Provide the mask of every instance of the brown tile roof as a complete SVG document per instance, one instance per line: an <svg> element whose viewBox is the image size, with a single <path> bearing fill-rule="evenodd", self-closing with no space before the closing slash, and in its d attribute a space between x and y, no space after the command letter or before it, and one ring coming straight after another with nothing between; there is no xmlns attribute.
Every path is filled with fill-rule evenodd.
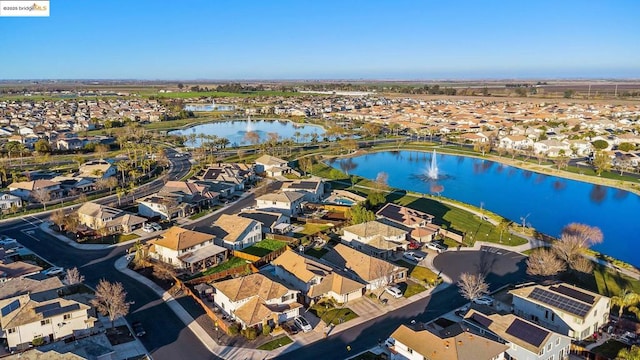
<svg viewBox="0 0 640 360"><path fill-rule="evenodd" d="M290 290L282 284L271 280L265 276L259 273L253 274L238 278L223 281L212 284L216 289L224 294L232 301L239 301L256 296L266 301L280 298Z"/></svg>
<svg viewBox="0 0 640 360"><path fill-rule="evenodd" d="M46 305L58 303L60 308L77 304L78 307L74 309L70 309L66 312L89 309L89 306L76 301L59 298L43 301L36 301L32 299L29 294L11 298L0 300L0 308L7 306L15 301L19 301L19 308L11 312L4 316L0 316L0 326L4 329L14 328L14 327L28 324L45 319L44 312L36 312L34 308Z"/></svg>
<svg viewBox="0 0 640 360"><path fill-rule="evenodd" d="M255 220L234 215L222 214L215 222L212 226L212 231L215 236L226 241L234 242L240 240L239 238L247 228L254 227L257 223Z"/></svg>
<svg viewBox="0 0 640 360"><path fill-rule="evenodd" d="M399 236L408 233L405 231L397 228L377 221L370 221L363 223L349 226L344 228L344 231L348 231L361 237L372 237L378 235L385 237L394 236Z"/></svg>
<svg viewBox="0 0 640 360"><path fill-rule="evenodd" d="M508 346L465 331L458 332L456 336L441 337L427 330L421 330L415 331L404 325L402 325L392 333L391 337L426 358L432 360L477 360L492 359L507 350Z"/></svg>
<svg viewBox="0 0 640 360"><path fill-rule="evenodd" d="M363 280L368 282L407 270L406 268L395 265L378 258L370 256L343 244L338 244L323 256L323 259L333 264L338 268L351 270L355 273Z"/></svg>
<svg viewBox="0 0 640 360"><path fill-rule="evenodd" d="M271 317L273 313L264 303L259 297L254 297L235 310L234 315L242 321L247 327L262 323L265 320Z"/></svg>
<svg viewBox="0 0 640 360"><path fill-rule="evenodd" d="M306 283L315 277L318 276L322 277L328 275L332 270L331 268L318 262L298 254L293 251L288 249L274 260L271 264L281 267L299 279Z"/></svg>
<svg viewBox="0 0 640 360"><path fill-rule="evenodd" d="M208 234L185 229L177 226L174 226L168 230L158 239L154 241L155 245L178 251L186 249L213 239L214 236Z"/></svg>
<svg viewBox="0 0 640 360"><path fill-rule="evenodd" d="M307 295L312 298L326 295L329 291L342 295L351 293L358 290L363 289L365 285L332 272L330 275L324 277L319 284L312 286Z"/></svg>

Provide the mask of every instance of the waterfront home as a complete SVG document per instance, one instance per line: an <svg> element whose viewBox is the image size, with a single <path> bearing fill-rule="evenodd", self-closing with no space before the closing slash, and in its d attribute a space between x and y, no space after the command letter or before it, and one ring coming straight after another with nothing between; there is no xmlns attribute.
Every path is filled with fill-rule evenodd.
<svg viewBox="0 0 640 360"><path fill-rule="evenodd" d="M303 194L304 197L304 201L311 202L319 202L322 200L324 193L324 181L320 180L298 180L294 181L290 181L284 182L281 188L281 191L286 192L297 192Z"/></svg>
<svg viewBox="0 0 640 360"><path fill-rule="evenodd" d="M300 213L302 209L302 204L304 200L304 194L294 191L287 191L283 192L269 193L256 198L256 208L265 211L282 213L287 216L294 216Z"/></svg>
<svg viewBox="0 0 640 360"><path fill-rule="evenodd" d="M367 254L383 259L389 259L397 252L407 250L408 241L406 240L407 236L407 231L383 223L378 221L371 221L363 223L349 226L343 229L342 241L350 246Z"/></svg>
<svg viewBox="0 0 640 360"><path fill-rule="evenodd" d="M264 275L259 273L213 283L215 294L213 298L215 304L224 313L240 323L242 328L269 326L273 329L278 325L293 319L298 316L302 305L297 302L297 298L300 292L270 279Z"/></svg>
<svg viewBox="0 0 640 360"><path fill-rule="evenodd" d="M255 160L255 169L256 173L265 173L269 177L273 177L280 176L289 173L293 170L288 166L288 161L266 154L261 156Z"/></svg>
<svg viewBox="0 0 640 360"><path fill-rule="evenodd" d="M209 234L203 233L174 226L168 230L157 239L151 241L151 246L149 250L151 257L171 265L176 268L181 269L185 269L193 273L204 270L209 267L214 266L226 260L228 256L228 250L214 244L214 236Z"/></svg>
<svg viewBox="0 0 640 360"><path fill-rule="evenodd" d="M425 227L427 224L431 224L435 216L407 207L398 205L392 203L388 203L380 209L375 215L380 219L384 219L400 225L404 227L413 228Z"/></svg>
<svg viewBox="0 0 640 360"><path fill-rule="evenodd" d="M510 293L513 297L513 308L515 314L545 328L581 341L597 332L599 327L608 322L610 309L610 298L564 283L553 285L534 285L511 290Z"/></svg>

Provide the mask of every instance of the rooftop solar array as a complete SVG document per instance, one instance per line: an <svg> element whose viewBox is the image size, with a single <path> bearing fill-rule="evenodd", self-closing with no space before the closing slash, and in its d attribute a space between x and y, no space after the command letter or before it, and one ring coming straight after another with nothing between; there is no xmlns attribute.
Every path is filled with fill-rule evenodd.
<svg viewBox="0 0 640 360"><path fill-rule="evenodd" d="M535 288L527 298L533 299L570 313L578 316L583 317L588 313L591 307L590 305L583 303L567 297L564 295L539 288Z"/></svg>
<svg viewBox="0 0 640 360"><path fill-rule="evenodd" d="M73 304L67 306L55 308L45 311L42 314L44 318L48 318L61 314L67 313L81 309L79 304Z"/></svg>
<svg viewBox="0 0 640 360"><path fill-rule="evenodd" d="M58 308L60 308L60 303L58 302L55 302L47 304L41 306L35 307L34 310L37 313L43 313L43 312Z"/></svg>
<svg viewBox="0 0 640 360"><path fill-rule="evenodd" d="M564 285L560 285L556 286L553 286L548 289L570 297L583 302L593 305L595 300L595 297L591 295L572 288L568 287Z"/></svg>
<svg viewBox="0 0 640 360"><path fill-rule="evenodd" d="M549 332L541 328L520 319L515 319L511 324L506 330L506 333L537 347L539 347L546 338Z"/></svg>
<svg viewBox="0 0 640 360"><path fill-rule="evenodd" d="M3 317L6 316L12 312L20 307L20 302L19 300L15 300L9 304L5 306L0 310L1 314Z"/></svg>
<svg viewBox="0 0 640 360"><path fill-rule="evenodd" d="M471 319L475 321L485 327L489 327L493 322L492 320L478 313L474 313L471 315Z"/></svg>

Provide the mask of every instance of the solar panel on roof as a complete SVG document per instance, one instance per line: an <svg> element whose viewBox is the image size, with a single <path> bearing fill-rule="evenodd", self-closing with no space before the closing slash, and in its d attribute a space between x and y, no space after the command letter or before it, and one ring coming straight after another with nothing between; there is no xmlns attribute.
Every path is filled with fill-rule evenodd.
<svg viewBox="0 0 640 360"><path fill-rule="evenodd" d="M578 316L583 317L590 311L590 305L585 304L556 293L539 288L535 288L528 297L529 298L536 300L565 311Z"/></svg>
<svg viewBox="0 0 640 360"><path fill-rule="evenodd" d="M541 328L529 323L519 319L515 319L511 325L506 329L506 333L511 335L528 343L537 347L539 347L545 339L549 333L549 332Z"/></svg>
<svg viewBox="0 0 640 360"><path fill-rule="evenodd" d="M477 313L473 313L471 317L471 319L477 322L482 325L482 326L487 327L491 325L493 321L490 319Z"/></svg>
<svg viewBox="0 0 640 360"><path fill-rule="evenodd" d="M575 299L589 304L593 304L595 300L595 297L586 293L580 291L563 285L559 285L555 287L553 286L548 289L565 295Z"/></svg>
<svg viewBox="0 0 640 360"><path fill-rule="evenodd" d="M6 316L12 312L20 307L20 303L19 300L14 300L14 301L7 305L3 307L0 311L0 312L2 316Z"/></svg>
<svg viewBox="0 0 640 360"><path fill-rule="evenodd" d="M79 304L74 304L63 307L60 307L48 310L43 312L42 314L44 318L49 318L57 315L74 311L79 310L80 308Z"/></svg>
<svg viewBox="0 0 640 360"><path fill-rule="evenodd" d="M51 309L60 308L60 303L58 302L53 302L55 303L51 303L40 306L34 308L34 311L37 313L43 313L43 312L51 310Z"/></svg>

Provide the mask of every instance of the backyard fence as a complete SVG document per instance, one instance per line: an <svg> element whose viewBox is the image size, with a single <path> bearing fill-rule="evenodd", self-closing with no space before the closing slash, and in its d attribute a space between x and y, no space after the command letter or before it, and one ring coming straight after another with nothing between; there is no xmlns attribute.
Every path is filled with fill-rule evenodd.
<svg viewBox="0 0 640 360"><path fill-rule="evenodd" d="M247 274L257 272L257 269L251 264L244 264L232 268L211 274L196 278L186 281L187 284L192 285L196 285L202 283L206 283L213 282L220 279L235 275L243 274Z"/></svg>

